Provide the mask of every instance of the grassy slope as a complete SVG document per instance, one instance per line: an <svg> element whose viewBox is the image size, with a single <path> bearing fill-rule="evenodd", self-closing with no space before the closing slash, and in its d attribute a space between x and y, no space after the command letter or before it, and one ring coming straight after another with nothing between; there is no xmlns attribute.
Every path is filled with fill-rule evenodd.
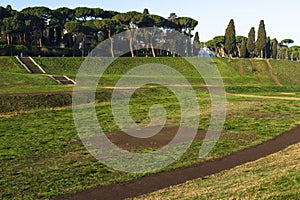
<svg viewBox="0 0 300 200"><path fill-rule="evenodd" d="M207 177L186 182L186 183L160 190L151 194L142 196L135 199L218 199L283 199L299 199L300 195L300 167L299 163L300 155L300 144L296 144L282 151L261 159L254 162L250 163Z"/></svg>
<svg viewBox="0 0 300 200"><path fill-rule="evenodd" d="M27 73L27 72L24 67L22 67L20 63L19 63L15 57L9 57L3 56L1 57L0 55L0 73L6 72L15 73Z"/></svg>
<svg viewBox="0 0 300 200"><path fill-rule="evenodd" d="M259 60L239 59L231 60L220 58L213 58L213 60L217 65L226 85L275 85L270 76L268 66L264 60ZM189 64L182 58L141 58L118 58L107 71L107 74L123 74L131 68L147 63L157 63L173 67L188 77L193 77L198 76ZM59 58L37 57L35 59L48 73L55 74L63 74L75 76L84 59L82 58ZM300 62L282 61L271 61L275 73L282 82L287 85L292 85L299 82L299 79L293 78L293 80L298 82L290 82L287 78L291 73L293 77L299 77L300 75Z"/></svg>
<svg viewBox="0 0 300 200"><path fill-rule="evenodd" d="M271 60L271 65L272 63L274 73L276 74L279 80L282 84L289 85L300 85L300 66L299 62L294 62L286 60Z"/></svg>
<svg viewBox="0 0 300 200"><path fill-rule="evenodd" d="M230 86L228 85L235 86L267 86L274 85L274 84L270 78L269 74L267 71L267 64L264 62L266 61L258 60L251 61L255 63L252 66L252 63L248 60L250 59L238 59L229 61L228 59L215 58L214 61L216 62L223 79L225 85Z"/></svg>
<svg viewBox="0 0 300 200"><path fill-rule="evenodd" d="M15 57L0 57L0 93L4 94L7 93L31 92L37 92L46 90L46 91L50 90L55 91L60 89L60 85L55 81L46 76L42 75L36 75L28 73L23 66L19 63Z"/></svg>
<svg viewBox="0 0 300 200"><path fill-rule="evenodd" d="M56 58L50 57L35 57L34 59L47 73L57 75L70 75L74 76L76 74L84 59L85 58L78 57L74 58L70 57L54 57Z"/></svg>
<svg viewBox="0 0 300 200"><path fill-rule="evenodd" d="M243 86L246 92L266 92L268 87L271 94L274 90L274 88L280 92L298 92L298 89L293 88L292 86L299 85L300 69L300 62L282 61L271 61L273 68L274 74L278 76L279 81L285 86L280 90L270 76L268 66L264 60L259 60L237 59L229 61L228 59L217 58L213 58L213 60L217 65L229 92L240 92L238 86ZM173 67L186 77L192 85L204 85L204 83L195 69L188 64L185 59L181 58L118 58L107 70L100 87L105 86L113 86L122 75L132 68L147 63L157 63ZM29 78L24 76L13 78L9 81L5 80L6 84L5 83L6 91L3 83L0 82L1 93L9 93L38 91L69 90L72 88L68 87L62 87L53 81L44 81L39 75L31 77L34 79L36 77L40 80L29 80ZM35 60L44 68L47 73L61 75L67 75L74 79L84 59L82 58L61 58L36 57ZM5 72L16 73L26 73L25 69L12 57L0 57L0 64L1 73ZM35 88L31 86L37 84L42 86L47 85L51 86L48 88ZM21 89L17 88L22 85ZM25 82L22 84L19 82ZM31 82L34 84L29 84Z"/></svg>

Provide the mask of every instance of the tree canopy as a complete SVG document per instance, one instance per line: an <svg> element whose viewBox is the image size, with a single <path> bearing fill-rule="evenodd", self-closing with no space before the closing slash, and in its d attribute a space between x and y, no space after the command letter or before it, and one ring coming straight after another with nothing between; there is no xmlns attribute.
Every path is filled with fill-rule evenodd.
<svg viewBox="0 0 300 200"><path fill-rule="evenodd" d="M11 55L16 54L13 50L15 46L20 45L30 53L37 52L36 55L40 55L43 49L53 49L53 52L68 50L72 51L72 55L85 55L104 40L108 40L110 44L108 48L112 57L116 54L118 43L123 44L130 48L130 52L125 56L141 56L174 55L196 56L201 47L199 36L199 32L193 33L198 24L197 20L187 16L177 16L176 13L172 13L166 18L159 15L150 13L148 9L146 8L140 12L134 10L124 13L100 8L78 7L74 8L62 7L55 9L51 9L43 6L27 7L20 11L15 10L9 5L5 7L0 6L0 45L2 49L10 49ZM202 46L206 46L213 52L215 56L225 56L225 52L228 56L252 57L297 60L300 55L298 46L290 47L294 42L292 39L284 39L279 43L276 38L271 40L267 35L264 20L260 21L256 37L255 27L251 28L247 37L243 36L236 36L235 24L233 19L231 19L223 35L216 36L212 39L206 42L202 41ZM130 34L124 38L114 41L113 35L129 29ZM178 31L187 38L183 41L179 41L176 37L171 34ZM154 28L152 32L145 33L140 29L145 27L150 27ZM169 49L170 53L155 49L154 46L158 46L162 49ZM134 49L141 49L139 53ZM65 55L65 53L61 53L57 55ZM7 55L7 53L2 53L2 55ZM179 52L175 51L180 48Z"/></svg>

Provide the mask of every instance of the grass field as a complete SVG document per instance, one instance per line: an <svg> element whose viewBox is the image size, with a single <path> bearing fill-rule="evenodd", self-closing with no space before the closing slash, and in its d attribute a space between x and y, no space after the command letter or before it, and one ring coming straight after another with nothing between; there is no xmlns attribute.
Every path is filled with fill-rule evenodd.
<svg viewBox="0 0 300 200"><path fill-rule="evenodd" d="M70 108L48 109L32 111L26 113L11 115L0 115L1 126L0 130L1 142L1 161L3 165L1 171L1 182L0 189L2 193L1 198L7 199L14 198L26 198L43 199L66 193L73 192L106 184L133 179L144 175L122 173L109 168L96 161L83 146L76 132ZM228 113L223 133L215 148L205 159L220 157L270 139L286 130L290 129L298 124L300 120L300 102L292 102L273 100L266 100L255 99L245 101L245 98L232 97L228 98ZM159 102L164 105L168 112L169 116L168 126L177 125L180 118L180 112L174 108L178 107L174 96L162 89L148 90L148 95L145 95L145 91L136 94L136 98L131 101L134 108L130 115L140 124L145 124L149 122L147 113L150 106L155 102ZM98 104L96 108L100 124L107 133L118 129L114 122L108 104L104 102ZM181 167L204 161L197 157L201 141L196 141L186 153L176 162L164 170ZM208 110L209 104L208 93L204 91L198 91L198 96L202 99L199 103L202 113L199 129L206 129L210 118ZM146 152L150 149L138 149L138 151ZM156 96L150 99L149 96Z"/></svg>
<svg viewBox="0 0 300 200"><path fill-rule="evenodd" d="M30 95L18 97L0 98L0 155L0 199L45 199L94 187L133 179L147 175L125 173L116 171L98 162L83 146L75 129L70 100L70 94L64 96L60 94L52 96L40 95L35 96ZM169 170L220 157L266 141L300 124L300 101L237 97L228 95L226 122L221 137L213 151L204 159L197 158L202 140L195 141L186 153L177 161L163 170ZM272 80L267 64L264 60L255 60L251 61L244 59L233 60L213 58L224 79L227 91L233 93L281 96L294 96L299 97L300 87L296 83L296 76L293 83L283 81L286 74L278 67L290 62L272 61L273 71L284 86L280 87ZM0 64L7 63L12 66L9 71L4 67L0 66L0 90L2 94L10 93L72 90L72 87L60 86L49 78L42 75L27 74L13 58L0 58ZM161 103L165 108L168 115L166 126L177 126L180 121L180 111L178 102L174 94L163 87L136 91L130 102L130 114L137 123L144 125L150 122L148 114L149 108L154 104ZM183 58L120 58L107 70L100 87L114 85L123 73L136 66L149 62L159 63L172 66L180 72L194 85L202 85L203 81L187 63ZM82 62L82 58L34 58L49 73L67 75L74 78ZM110 132L118 129L112 115L110 104L110 92L96 94L96 111L99 123L105 132ZM207 130L210 118L210 97L207 91L196 89L201 113L199 130ZM276 182L265 182L265 185L254 185L246 195L259 195L260 188L273 187L276 183L277 191L281 188L289 188L293 186L292 180L296 180L299 188L299 176L295 176L300 169L295 167L295 173L287 169L289 179ZM201 183L209 185L227 178L204 178ZM165 194L159 193L152 196L154 198L171 198L173 194ZM292 63L293 73L297 75L299 63ZM249 168L248 174L265 177ZM154 149L141 148L134 151L148 152ZM235 181L233 177L229 183L239 188L244 184L234 185ZM229 197L220 192L218 197L223 198ZM284 170L288 167L282 163L278 163ZM287 191L281 195L290 195ZM13 105L15 109L9 110ZM298 195L295 191L292 195ZM198 196L190 196L197 199Z"/></svg>

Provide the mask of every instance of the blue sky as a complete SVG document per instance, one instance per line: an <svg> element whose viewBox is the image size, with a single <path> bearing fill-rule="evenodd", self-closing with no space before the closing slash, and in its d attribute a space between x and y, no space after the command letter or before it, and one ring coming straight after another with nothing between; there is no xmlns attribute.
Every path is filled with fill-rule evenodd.
<svg viewBox="0 0 300 200"><path fill-rule="evenodd" d="M294 40L296 45L300 45L300 33L299 16L300 0L293 0L277 1L252 0L248 1L234 0L225 1L217 0L169 0L127 0L123 1L119 0L108 0L104 1L96 0L50 0L46 1L38 0L23 1L17 0L1 0L0 6L5 6L9 4L15 9L20 10L26 7L33 6L46 6L52 9L65 6L66 7L74 8L78 6L97 7L109 10L115 10L120 12L124 12L134 10L142 12L144 8L148 8L150 13L160 15L166 18L171 12L175 12L179 16L188 16L198 20L199 23L196 29L199 33L201 41L206 41L218 35L223 35L230 19L234 19L236 28L237 35L242 35L247 36L251 27L255 27L257 32L260 19L264 19L266 25L267 35L272 38L276 38L280 41L283 39L290 38Z"/></svg>

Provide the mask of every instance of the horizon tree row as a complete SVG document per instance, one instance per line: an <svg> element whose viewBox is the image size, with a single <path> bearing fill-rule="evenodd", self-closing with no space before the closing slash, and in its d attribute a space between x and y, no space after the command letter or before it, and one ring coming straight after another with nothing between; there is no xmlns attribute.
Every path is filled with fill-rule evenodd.
<svg viewBox="0 0 300 200"><path fill-rule="evenodd" d="M6 8L0 6L0 25L1 29L0 36L0 44L4 47L21 46L29 51L36 49L46 52L50 48L71 49L73 56L78 55L78 51L84 56L104 40L109 39L111 44L109 48L112 57L114 57L115 51L114 46L113 35L126 31L131 33L127 39L129 43L130 51L130 56L136 56L137 52L134 52L133 41L137 41L140 33L137 30L144 27L154 27L161 32L152 34L164 34L164 40L169 49L177 49L173 46L184 44L178 44L175 40L167 39L168 34L174 31L178 31L189 38L185 41L185 51L180 55L190 56L194 55L193 51L197 51L195 45L192 46L191 38L193 37L192 32L199 22L189 17L177 17L175 13L171 13L167 20L159 15L150 14L148 9L144 9L143 13L132 11L124 13L120 13L116 11L109 11L98 8L79 7L72 9L65 7L59 8L52 10L46 7L28 7L20 11L13 10L9 4ZM161 51L156 51L153 46L153 42L158 42L153 39L153 35L148 37L150 41L143 41L139 40L140 43L144 42L145 50L139 53L155 57L156 55L160 55Z"/></svg>
<svg viewBox="0 0 300 200"><path fill-rule="evenodd" d="M122 13L95 8L79 7L72 9L63 7L52 10L46 7L27 7L20 11L13 10L9 4L6 8L0 6L0 55L14 55L22 52L37 55L46 55L51 56L55 55L64 56L85 56L101 42L107 39L111 42L107 47L112 58L119 50L114 46L128 45L130 51L124 56L174 56L178 55L185 56L197 56L199 51L206 46L212 51L215 56L219 57L266 58L281 59L300 60L300 47L296 46L288 47L295 42L291 39L284 39L279 43L276 38L272 39L267 36L264 21L260 21L257 35L254 27L251 28L247 37L243 36L236 36L234 20L230 20L224 36L217 36L205 43L200 41L198 31L193 36L192 32L198 24L198 21L189 17L177 17L175 13L171 13L167 19L158 15L150 14L148 9L144 9L143 13L132 11ZM121 40L114 41L114 35L125 31L130 31L129 35ZM186 41L181 41L175 38L174 31L177 31L186 36ZM150 33L143 32L138 29L144 27L155 27L157 30ZM160 49L165 49L168 51L163 51ZM142 49L137 51L133 49Z"/></svg>
<svg viewBox="0 0 300 200"><path fill-rule="evenodd" d="M215 56L219 57L223 57L227 56L230 57L253 58L266 58L292 60L300 61L300 47L296 46L288 47L295 42L291 39L284 39L279 43L276 38L272 39L267 36L264 20L261 20L258 29L257 36L254 27L251 28L248 34L248 37L242 36L236 36L235 26L233 18L231 19L228 25L224 36L217 36L205 43L206 46L212 50Z"/></svg>

